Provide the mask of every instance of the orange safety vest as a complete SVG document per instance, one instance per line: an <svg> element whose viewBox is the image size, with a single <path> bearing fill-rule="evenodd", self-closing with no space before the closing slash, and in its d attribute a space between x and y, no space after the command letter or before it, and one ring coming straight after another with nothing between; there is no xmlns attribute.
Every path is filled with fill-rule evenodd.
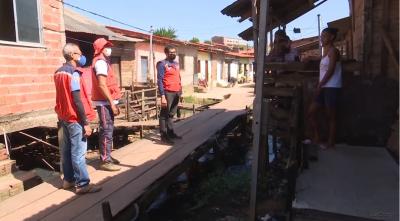
<svg viewBox="0 0 400 221"><path fill-rule="evenodd" d="M95 70L95 63L99 60L103 60L107 63L108 67L107 69L108 71L107 73L106 84L112 99L117 100L121 98L121 92L117 82L117 80L113 71L109 63L105 57L101 54L100 54L93 58L92 67L93 72L92 79L92 100L95 101L106 101L107 99L103 94L100 89L97 77Z"/></svg>
<svg viewBox="0 0 400 221"><path fill-rule="evenodd" d="M82 72L78 70L70 64L66 63L55 72L54 76L54 80L56 91L56 102L55 111L57 114L59 119L68 122L72 123L76 122L80 122L76 107L73 101L72 93L71 88L71 82L73 73L78 72L81 76ZM96 114L92 107L91 102L87 93L85 81L81 77L80 82L80 94L83 105L87 118L91 121L96 118Z"/></svg>

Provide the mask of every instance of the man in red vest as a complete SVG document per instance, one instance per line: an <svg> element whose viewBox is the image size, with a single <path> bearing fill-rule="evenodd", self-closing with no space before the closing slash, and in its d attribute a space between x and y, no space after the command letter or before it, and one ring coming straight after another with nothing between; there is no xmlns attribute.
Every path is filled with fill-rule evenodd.
<svg viewBox="0 0 400 221"><path fill-rule="evenodd" d="M76 193L80 194L97 192L101 190L101 187L90 184L89 175L86 166L85 156L87 149L87 138L92 132L88 122L95 119L95 113L91 106L91 103L85 89L85 83L81 76L82 72L77 69L77 66L82 66L86 64L86 59L76 44L68 43L63 47L63 55L67 62L55 72L54 77L56 92L56 103L55 110L59 120L58 124L59 130L59 144L61 156L61 167L64 175L63 180L63 188L68 189L76 187Z"/></svg>
<svg viewBox="0 0 400 221"><path fill-rule="evenodd" d="M113 44L105 39L103 38L99 38L93 43L94 51L94 56L92 64L93 71L92 82L92 100L98 113L100 126L99 129L99 143L100 157L102 162L100 166L100 169L108 171L117 171L121 168L115 165L120 162L112 157L111 156L111 151L113 144L114 117L120 113L118 106L117 108L118 101L121 97L121 93L117 82L116 77L110 64L110 58Z"/></svg>
<svg viewBox="0 0 400 221"><path fill-rule="evenodd" d="M161 98L161 108L159 120L161 137L161 141L167 144L172 144L174 143L173 139L182 139L174 131L173 126L172 119L177 111L178 106L182 92L180 72L179 69L179 64L175 61L176 55L176 48L172 46L166 46L164 50L167 58L157 63L157 80L159 91Z"/></svg>

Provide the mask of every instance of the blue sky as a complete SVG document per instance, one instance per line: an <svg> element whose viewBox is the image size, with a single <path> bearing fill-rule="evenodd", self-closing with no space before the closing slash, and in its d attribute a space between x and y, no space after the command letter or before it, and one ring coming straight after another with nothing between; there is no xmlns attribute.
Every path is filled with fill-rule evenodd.
<svg viewBox="0 0 400 221"><path fill-rule="evenodd" d="M188 0L148 0L144 1L126 0L115 0L111 1L101 0L65 0L65 2L103 15L143 29L149 30L151 25L155 28L164 27L171 27L177 30L178 39L188 40L193 37L197 37L202 41L211 39L211 37L217 35L222 36L239 37L236 35L252 25L248 20L241 23L237 22L237 18L232 18L221 14L219 11L236 0L204 0L200 1ZM321 27L325 27L327 22L348 16L349 12L348 0L328 0L328 1L306 14L287 25L287 33L293 39L297 39L317 35L317 14L321 14ZM74 10L103 24L116 26L128 29L133 29L75 9ZM293 34L293 27L301 28L301 34Z"/></svg>

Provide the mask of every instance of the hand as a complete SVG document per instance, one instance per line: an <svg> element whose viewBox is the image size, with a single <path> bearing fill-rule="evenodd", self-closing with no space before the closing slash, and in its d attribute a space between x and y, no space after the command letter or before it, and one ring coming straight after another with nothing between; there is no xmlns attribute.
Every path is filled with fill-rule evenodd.
<svg viewBox="0 0 400 221"><path fill-rule="evenodd" d="M91 127L89 125L85 125L84 128L84 135L85 137L89 137L91 135L92 131Z"/></svg>
<svg viewBox="0 0 400 221"><path fill-rule="evenodd" d="M164 94L163 96L162 94L161 101L161 107L166 107L167 105L167 101Z"/></svg>
<svg viewBox="0 0 400 221"><path fill-rule="evenodd" d="M114 115L115 116L119 115L120 111L118 107L114 104L111 106L112 110L112 111Z"/></svg>
<svg viewBox="0 0 400 221"><path fill-rule="evenodd" d="M179 102L178 104L178 108L182 108L183 106L183 102Z"/></svg>
<svg viewBox="0 0 400 221"><path fill-rule="evenodd" d="M319 96L321 92L322 88L321 84L318 84L316 91L316 96Z"/></svg>

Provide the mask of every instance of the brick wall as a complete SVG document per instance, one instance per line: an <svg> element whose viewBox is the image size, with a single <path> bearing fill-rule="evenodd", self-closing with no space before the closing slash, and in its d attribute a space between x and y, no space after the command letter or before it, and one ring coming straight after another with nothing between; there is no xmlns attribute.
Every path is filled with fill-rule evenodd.
<svg viewBox="0 0 400 221"><path fill-rule="evenodd" d="M60 66L64 61L61 50L65 42L64 29L62 13L62 3L52 0L40 0L42 17L39 15L43 28L42 36L43 42L43 47L29 47L21 45L13 45L5 43L0 43L0 107L0 116L22 113L53 108L55 103L55 90L53 80L53 74L56 68Z"/></svg>
<svg viewBox="0 0 400 221"><path fill-rule="evenodd" d="M134 42L123 42L113 41L114 45L113 52L112 56L115 56L120 57L120 65L122 87L129 86L131 86L134 80L133 78L135 65L135 46Z"/></svg>

